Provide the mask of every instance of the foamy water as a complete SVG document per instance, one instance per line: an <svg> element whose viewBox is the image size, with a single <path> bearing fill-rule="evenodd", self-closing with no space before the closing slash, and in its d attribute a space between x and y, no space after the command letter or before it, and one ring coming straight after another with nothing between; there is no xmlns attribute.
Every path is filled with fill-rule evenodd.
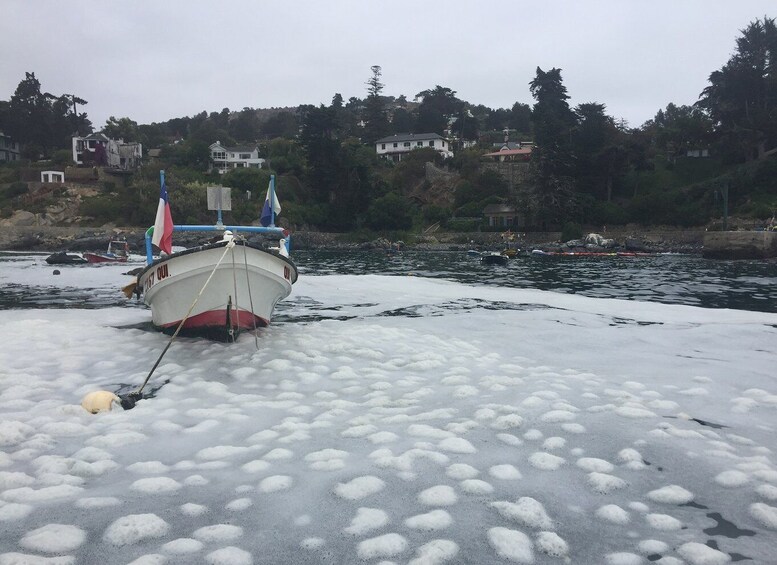
<svg viewBox="0 0 777 565"><path fill-rule="evenodd" d="M89 415L78 404L88 391L140 384L169 338L139 328L151 315L142 307L0 311L0 522L0 563L448 563L721 564L748 557L755 563L773 563L777 536L777 466L775 462L777 314L593 298L532 290L473 286L418 277L333 275L301 278L283 309L283 321L261 332L258 351L250 335L231 345L183 339L174 343L151 381L157 393L131 410ZM117 267L68 272L68 285L107 293L127 282ZM0 285L11 279L49 285L50 269L24 264L0 272Z"/></svg>

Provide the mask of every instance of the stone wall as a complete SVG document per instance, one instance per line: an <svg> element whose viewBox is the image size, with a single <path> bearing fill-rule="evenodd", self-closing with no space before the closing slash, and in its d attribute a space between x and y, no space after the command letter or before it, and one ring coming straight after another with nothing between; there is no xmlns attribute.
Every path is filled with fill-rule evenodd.
<svg viewBox="0 0 777 565"><path fill-rule="evenodd" d="M777 232L769 231L723 231L719 232L707 232L704 239L703 254L704 258L721 259L761 259L777 257Z"/></svg>

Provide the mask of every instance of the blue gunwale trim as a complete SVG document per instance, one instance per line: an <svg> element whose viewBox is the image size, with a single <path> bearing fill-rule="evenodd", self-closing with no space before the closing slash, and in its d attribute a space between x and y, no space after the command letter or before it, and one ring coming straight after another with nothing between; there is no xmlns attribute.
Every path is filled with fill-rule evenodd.
<svg viewBox="0 0 777 565"><path fill-rule="evenodd" d="M286 238L286 251L289 251L291 235L286 235L284 228L275 227L253 226L237 226L191 225L173 225L173 231L204 232L223 232L227 230L234 232L238 232L261 233L280 236ZM148 266L154 261L153 256L152 239L154 231L154 226L150 226L145 233L146 261Z"/></svg>

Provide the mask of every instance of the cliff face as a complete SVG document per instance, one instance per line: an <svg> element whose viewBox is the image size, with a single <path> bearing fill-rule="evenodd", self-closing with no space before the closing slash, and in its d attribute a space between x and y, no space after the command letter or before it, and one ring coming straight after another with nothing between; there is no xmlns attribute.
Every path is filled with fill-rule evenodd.
<svg viewBox="0 0 777 565"><path fill-rule="evenodd" d="M454 203L456 185L460 180L460 175L437 167L432 163L425 163L425 178L409 192L408 196L423 205L428 205L432 204L444 208L452 208Z"/></svg>
<svg viewBox="0 0 777 565"><path fill-rule="evenodd" d="M68 184L38 183L28 183L31 185L29 193L22 202L22 206L35 209L55 191L58 195L55 201L47 206L42 212L34 213L23 208L15 211L10 217L0 220L0 227L7 228L26 226L77 226L86 219L80 215L80 205L84 198L99 194L95 187L86 187Z"/></svg>

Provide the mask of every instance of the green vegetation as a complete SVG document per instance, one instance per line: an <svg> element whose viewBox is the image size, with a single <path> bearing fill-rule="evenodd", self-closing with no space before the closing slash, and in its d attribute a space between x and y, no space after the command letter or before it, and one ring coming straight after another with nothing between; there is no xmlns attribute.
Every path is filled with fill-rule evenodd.
<svg viewBox="0 0 777 565"><path fill-rule="evenodd" d="M206 210L206 187L218 184L232 187L232 212L225 212L225 221L244 223L257 219L270 175L274 173L283 209L279 223L293 228L368 234L378 233L413 234L435 224L448 231L488 230L482 209L496 202L514 207L524 219L518 229L563 230L566 235L582 233L584 226L635 224L691 226L711 225L724 215L724 201L730 214L763 220L777 211L777 32L773 18L755 19L736 40L736 50L710 77L694 106L669 104L637 129L608 115L605 103L589 102L571 108L560 68L538 69L529 86L534 106L517 102L509 108L492 108L458 99L455 91L440 84L416 94L413 98L385 96L381 66L371 66L364 99L334 93L330 105L304 105L297 108L223 110L144 125L125 117L111 117L102 129L106 135L161 149L161 156L130 176L98 182L99 194L84 198L79 212L96 224L108 222L145 226L152 221L158 198L159 169L165 169L173 216L180 223L212 222L213 213ZM31 210L67 194L52 192L38 199L30 197L40 170L69 165L71 132L90 133L93 128L82 108L88 103L74 95L43 93L35 74L28 72L8 101L0 101L0 130L22 143L24 162L0 165L0 210L3 217L20 208ZM408 133L437 133L449 141L455 156L446 160L433 147L418 148L395 163L376 156L374 142L386 135ZM209 145L217 140L226 145L257 145L268 167L262 169L235 169L222 176L211 171ZM511 141L532 141L535 145L529 161L501 165L482 157L502 145L507 132Z"/></svg>

